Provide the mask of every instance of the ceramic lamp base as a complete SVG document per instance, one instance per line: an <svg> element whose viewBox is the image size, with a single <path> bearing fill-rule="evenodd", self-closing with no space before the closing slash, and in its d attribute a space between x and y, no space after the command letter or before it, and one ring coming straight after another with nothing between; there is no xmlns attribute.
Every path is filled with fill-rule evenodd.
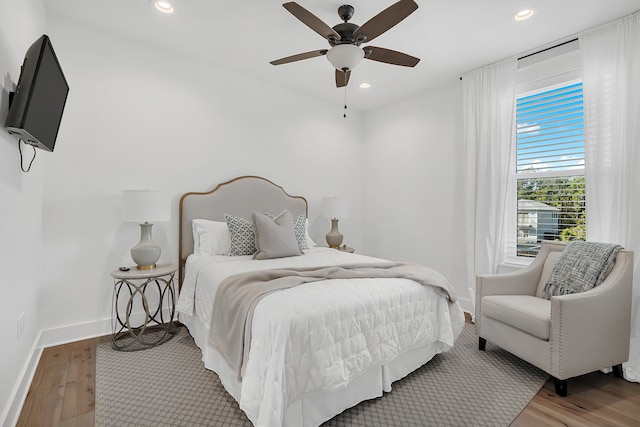
<svg viewBox="0 0 640 427"><path fill-rule="evenodd" d="M152 228L153 224L146 223L140 224L141 232L140 242L131 249L131 254L133 261L137 264L137 268L143 270L152 269L156 267L156 263L159 259L161 254L161 248L156 243L152 241Z"/></svg>
<svg viewBox="0 0 640 427"><path fill-rule="evenodd" d="M332 219L332 227L330 231L326 236L326 241L330 248L338 249L342 243L343 239L343 236L338 229L338 219Z"/></svg>

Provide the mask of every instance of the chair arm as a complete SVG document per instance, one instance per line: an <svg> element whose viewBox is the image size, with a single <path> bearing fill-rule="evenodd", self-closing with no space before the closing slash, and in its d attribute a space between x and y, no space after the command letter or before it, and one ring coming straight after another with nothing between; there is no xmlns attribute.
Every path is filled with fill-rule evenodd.
<svg viewBox="0 0 640 427"><path fill-rule="evenodd" d="M476 276L476 297L479 301L483 296L492 295L534 295L536 291L540 277L540 270L524 268L510 273L496 274L484 274Z"/></svg>
<svg viewBox="0 0 640 427"><path fill-rule="evenodd" d="M473 320L476 326L476 333L481 336L482 310L482 297L489 295L534 295L541 275L544 262L543 258L536 258L530 265L514 272L499 274L482 274L476 276L475 313Z"/></svg>
<svg viewBox="0 0 640 427"><path fill-rule="evenodd" d="M476 276L476 303L480 302L483 296L492 295L535 295L535 294L542 272L547 253L546 251L542 256L536 257L532 263L527 266L515 271L509 273L495 274L482 274Z"/></svg>
<svg viewBox="0 0 640 427"><path fill-rule="evenodd" d="M559 379L570 378L627 361L629 352L633 265L633 253L629 251L621 251L618 255L615 266L605 281L597 287L585 292L551 297L550 363L551 374Z"/></svg>
<svg viewBox="0 0 640 427"><path fill-rule="evenodd" d="M550 252L562 251L566 245L562 243L549 241L543 241L541 249L535 259L527 266L513 272L500 274L484 274L476 276L476 306L483 296L492 295L535 295L547 257Z"/></svg>
<svg viewBox="0 0 640 427"><path fill-rule="evenodd" d="M535 259L527 266L519 270L513 272L501 274L482 274L476 276L475 311L474 321L476 325L476 333L481 336L482 310L481 302L483 297L489 295L535 295L543 270L547 257L550 252L563 251L566 245L548 241L543 241L539 252Z"/></svg>

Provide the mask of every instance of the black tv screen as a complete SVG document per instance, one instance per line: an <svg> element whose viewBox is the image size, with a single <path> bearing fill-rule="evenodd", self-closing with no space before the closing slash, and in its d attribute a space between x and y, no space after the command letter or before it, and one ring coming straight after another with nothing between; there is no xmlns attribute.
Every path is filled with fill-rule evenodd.
<svg viewBox="0 0 640 427"><path fill-rule="evenodd" d="M5 124L5 128L24 142L48 151L53 151L68 93L69 87L48 36L44 35L31 45L25 56L15 93L10 101L9 111Z"/></svg>

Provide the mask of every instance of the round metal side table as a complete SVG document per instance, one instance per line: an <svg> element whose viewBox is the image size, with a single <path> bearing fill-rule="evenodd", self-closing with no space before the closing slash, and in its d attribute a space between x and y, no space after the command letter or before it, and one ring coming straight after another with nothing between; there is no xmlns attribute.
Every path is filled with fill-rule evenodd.
<svg viewBox="0 0 640 427"><path fill-rule="evenodd" d="M127 271L115 270L110 274L114 279L112 306L112 328L113 332L112 347L117 350L126 351L135 351L160 345L170 339L176 331L174 323L176 295L174 284L174 277L177 270L177 265L158 265L155 269L139 270L134 267ZM133 324L133 317L137 316L134 309L143 308L144 321ZM153 326L153 330L146 330Z"/></svg>

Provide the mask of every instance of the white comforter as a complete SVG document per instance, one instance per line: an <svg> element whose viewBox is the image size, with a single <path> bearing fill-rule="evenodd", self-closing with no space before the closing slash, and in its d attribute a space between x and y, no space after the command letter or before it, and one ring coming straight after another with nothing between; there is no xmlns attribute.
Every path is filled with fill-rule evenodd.
<svg viewBox="0 0 640 427"><path fill-rule="evenodd" d="M431 288L406 279L343 279L309 283L269 295L258 304L254 314L251 350L242 382L238 404L256 426L282 426L284 412L288 405L307 394L319 391L329 392L346 387L349 382L370 368L384 365L406 351L429 344L437 346L438 352L449 350L464 324L463 312L457 303L449 304L446 298ZM377 262L381 260L324 248L312 248L302 256L269 260L253 260L249 257L190 257L177 308L180 313L196 316L205 324L209 324L217 285L227 276L244 271L286 267L305 267L347 264L357 262Z"/></svg>

